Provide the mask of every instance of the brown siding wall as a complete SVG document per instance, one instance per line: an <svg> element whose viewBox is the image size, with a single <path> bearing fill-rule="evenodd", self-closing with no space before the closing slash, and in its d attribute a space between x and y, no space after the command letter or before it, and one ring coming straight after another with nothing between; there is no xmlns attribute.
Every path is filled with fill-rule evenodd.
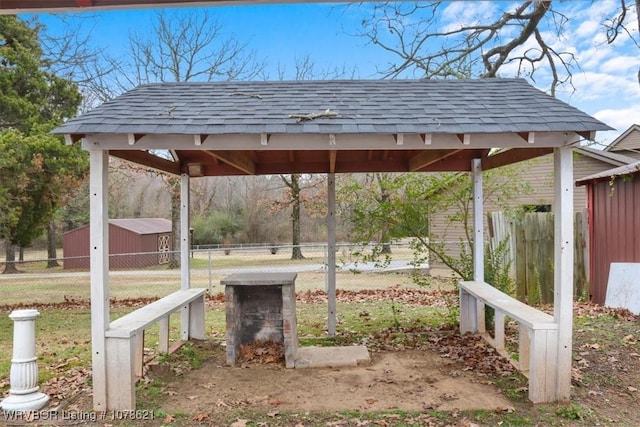
<svg viewBox="0 0 640 427"><path fill-rule="evenodd" d="M605 300L610 266L611 262L640 262L640 177L636 175L632 178L617 178L612 186L607 180L588 185L593 193L593 202L590 211L590 229L592 238L591 243L590 268L591 272L590 289L592 303L604 304Z"/></svg>

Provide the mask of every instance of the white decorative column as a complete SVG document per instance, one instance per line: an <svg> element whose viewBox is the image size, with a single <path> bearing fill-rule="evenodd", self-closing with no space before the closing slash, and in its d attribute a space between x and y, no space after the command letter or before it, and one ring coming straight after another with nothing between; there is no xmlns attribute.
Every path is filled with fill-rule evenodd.
<svg viewBox="0 0 640 427"><path fill-rule="evenodd" d="M47 395L39 391L38 380L38 368L35 341L35 319L39 316L39 312L33 308L24 310L14 310L9 317L14 321L13 352L12 363L10 373L10 385L9 396L0 402L1 409L8 412L22 412L38 410L45 406L50 399Z"/></svg>

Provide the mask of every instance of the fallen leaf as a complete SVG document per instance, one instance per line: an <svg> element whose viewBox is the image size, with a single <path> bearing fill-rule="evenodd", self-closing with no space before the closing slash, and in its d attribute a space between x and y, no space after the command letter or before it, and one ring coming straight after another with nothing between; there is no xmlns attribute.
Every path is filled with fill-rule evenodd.
<svg viewBox="0 0 640 427"><path fill-rule="evenodd" d="M196 421L202 421L210 417L209 416L209 415L205 413L199 413L195 415L194 415L192 419Z"/></svg>
<svg viewBox="0 0 640 427"><path fill-rule="evenodd" d="M377 402L378 400L375 398L367 398L366 400L367 404L371 405Z"/></svg>
<svg viewBox="0 0 640 427"><path fill-rule="evenodd" d="M284 402L278 399L273 399L270 403L271 406L275 407L279 406L284 403Z"/></svg>
<svg viewBox="0 0 640 427"><path fill-rule="evenodd" d="M236 419L238 420L234 422L229 426L232 427L246 427L248 423L251 420L243 419Z"/></svg>
<svg viewBox="0 0 640 427"><path fill-rule="evenodd" d="M267 416L272 418L277 416L279 415L279 411L271 411L267 413Z"/></svg>
<svg viewBox="0 0 640 427"><path fill-rule="evenodd" d="M175 420L175 416L168 414L168 416L167 414L163 420L163 423L170 423L174 421Z"/></svg>
<svg viewBox="0 0 640 427"><path fill-rule="evenodd" d="M635 392L639 390L637 388L632 386L628 386L627 389L630 392Z"/></svg>

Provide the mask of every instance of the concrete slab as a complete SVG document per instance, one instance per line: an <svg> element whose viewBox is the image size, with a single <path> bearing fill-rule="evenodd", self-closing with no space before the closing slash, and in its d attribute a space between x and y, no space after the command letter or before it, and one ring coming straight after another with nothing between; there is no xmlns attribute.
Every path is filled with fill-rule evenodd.
<svg viewBox="0 0 640 427"><path fill-rule="evenodd" d="M605 302L605 306L617 308L626 308L636 315L640 314L640 263L611 263Z"/></svg>
<svg viewBox="0 0 640 427"><path fill-rule="evenodd" d="M315 347L298 347L295 362L295 368L312 368L335 367L355 367L361 364L370 363L371 360L367 348L363 346L324 347Z"/></svg>

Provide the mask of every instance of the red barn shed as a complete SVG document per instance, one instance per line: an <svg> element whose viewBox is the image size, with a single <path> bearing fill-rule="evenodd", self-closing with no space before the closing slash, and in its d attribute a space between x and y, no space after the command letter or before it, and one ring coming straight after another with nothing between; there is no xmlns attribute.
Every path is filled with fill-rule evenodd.
<svg viewBox="0 0 640 427"><path fill-rule="evenodd" d="M589 222L589 250L590 294L592 303L605 304L610 266L612 262L640 262L640 161L632 164L623 166L583 178L577 181L576 185L587 185L587 202Z"/></svg>
<svg viewBox="0 0 640 427"><path fill-rule="evenodd" d="M172 226L171 221L163 218L138 218L134 219L109 219L109 239L110 269L118 269L139 268L168 263L172 249ZM63 233L64 269L89 269L89 248L90 244L89 225Z"/></svg>

